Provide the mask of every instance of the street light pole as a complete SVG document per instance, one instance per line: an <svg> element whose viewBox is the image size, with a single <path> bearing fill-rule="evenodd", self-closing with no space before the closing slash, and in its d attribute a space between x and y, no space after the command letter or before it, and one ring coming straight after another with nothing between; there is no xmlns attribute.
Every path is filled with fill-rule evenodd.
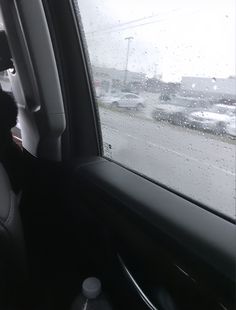
<svg viewBox="0 0 236 310"><path fill-rule="evenodd" d="M154 64L154 78L157 78L157 64Z"/></svg>
<svg viewBox="0 0 236 310"><path fill-rule="evenodd" d="M124 87L126 84L127 80L128 68L129 54L130 48L130 44L131 40L135 39L131 36L129 37L127 37L124 39L128 41L127 50L126 59L125 68L124 83Z"/></svg>

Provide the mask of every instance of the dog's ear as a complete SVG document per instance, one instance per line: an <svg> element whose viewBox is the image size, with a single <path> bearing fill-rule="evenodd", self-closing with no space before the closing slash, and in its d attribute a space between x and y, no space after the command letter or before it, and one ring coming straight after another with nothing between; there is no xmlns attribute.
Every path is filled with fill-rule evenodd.
<svg viewBox="0 0 236 310"><path fill-rule="evenodd" d="M12 60L12 58L6 34L4 30L1 30L0 33L0 71L3 71L12 68L14 68Z"/></svg>

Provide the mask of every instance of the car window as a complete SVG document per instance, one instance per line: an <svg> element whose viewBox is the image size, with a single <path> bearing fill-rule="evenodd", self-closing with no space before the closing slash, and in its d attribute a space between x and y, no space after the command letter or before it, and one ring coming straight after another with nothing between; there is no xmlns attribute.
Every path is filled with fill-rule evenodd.
<svg viewBox="0 0 236 310"><path fill-rule="evenodd" d="M7 71L3 71L1 72L0 73L0 89L1 89L6 92L7 92L13 96L12 91L12 89L9 77ZM13 137L15 142L20 146L22 146L21 134L21 130L19 122L17 124L12 130ZM0 112L1 114L1 110Z"/></svg>
<svg viewBox="0 0 236 310"><path fill-rule="evenodd" d="M235 43L235 0L177 0L74 0L78 6L82 23L96 92L105 84L103 91L108 98L105 105L101 99L97 98L102 129L104 155L121 164L197 202L219 213L235 219L235 140L236 136L235 123L235 116L226 105L232 105L236 100ZM122 93L123 91L136 93L140 96L128 95L121 98L141 98L136 101L129 100L126 104L114 99L113 93Z"/></svg>
<svg viewBox="0 0 236 310"><path fill-rule="evenodd" d="M13 96L11 83L9 77L8 71L6 70L4 71L0 71L0 90L2 90L12 95ZM21 130L19 122L18 122L16 126L13 128L12 129L12 133L14 141L21 147L22 147ZM0 30L3 30L4 28L4 27L1 15L0 16ZM0 112L1 114L1 110Z"/></svg>
<svg viewBox="0 0 236 310"><path fill-rule="evenodd" d="M131 94L132 95L127 95L126 98L133 99L137 97L135 96Z"/></svg>
<svg viewBox="0 0 236 310"><path fill-rule="evenodd" d="M7 71L3 71L1 72L0 73L0 88L5 91L11 93L12 93L12 90L10 81L8 76L8 72Z"/></svg>
<svg viewBox="0 0 236 310"><path fill-rule="evenodd" d="M6 92L12 95L13 97L11 83L9 77L8 78L8 73L7 71L3 71L1 72L0 73L0 89L1 89ZM12 133L14 140L20 147L22 146L21 133L20 123L18 122L16 126L13 128L12 129ZM1 114L1 110L0 112Z"/></svg>

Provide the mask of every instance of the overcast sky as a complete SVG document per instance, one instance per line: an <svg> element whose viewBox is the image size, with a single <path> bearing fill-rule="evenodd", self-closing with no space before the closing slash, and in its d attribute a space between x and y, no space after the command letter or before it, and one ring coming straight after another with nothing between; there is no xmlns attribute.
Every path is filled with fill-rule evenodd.
<svg viewBox="0 0 236 310"><path fill-rule="evenodd" d="M142 72L151 77L155 74L162 74L164 81L179 81L184 76L226 77L236 74L236 26L235 17L236 9L235 0L78 0L90 55L91 62L95 65L124 69L127 46L125 38L130 36L134 38L131 43L128 70Z"/></svg>
<svg viewBox="0 0 236 310"><path fill-rule="evenodd" d="M133 36L131 47L128 70L143 72L152 77L155 72L163 75L163 79L167 81L178 81L184 76L228 77L235 74L235 34L235 0L78 0L79 5L92 63L96 65L124 69L127 46L126 37Z"/></svg>

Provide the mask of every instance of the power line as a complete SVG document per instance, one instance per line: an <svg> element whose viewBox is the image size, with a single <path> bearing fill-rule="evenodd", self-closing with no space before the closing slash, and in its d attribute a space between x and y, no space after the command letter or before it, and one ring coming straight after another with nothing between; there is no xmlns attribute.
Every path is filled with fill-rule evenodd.
<svg viewBox="0 0 236 310"><path fill-rule="evenodd" d="M122 28L127 25L128 25L142 21L158 17L160 15L158 14L154 15L152 15L150 16L137 19L131 21L116 25L106 28L98 30L87 32L84 34L89 35L103 33L108 33L126 30L126 29L130 29L154 23L165 20L167 17L160 19L144 23L135 25L132 25L128 27ZM167 12L168 14L179 10L180 9L176 9L174 10L169 11L171 12Z"/></svg>
<svg viewBox="0 0 236 310"><path fill-rule="evenodd" d="M162 19L157 20L144 23L140 24L127 27L119 29L118 29L111 31L104 32L105 35L107 33L118 32L130 29L141 27L147 25L156 23L161 22L165 20L166 20L166 18L162 18Z"/></svg>
<svg viewBox="0 0 236 310"><path fill-rule="evenodd" d="M135 25L132 25L128 27L123 27L127 25L127 24L131 24L137 22L137 20L130 21L125 23L121 24L111 27L104 29L99 30L92 32L88 32L84 34L89 35L96 34L97 36L101 35L105 35L110 33L124 31L130 29L141 27L147 25L156 23L164 21L169 17L167 15L166 17L152 21L139 24ZM140 21L148 19L159 16L157 15L147 17L138 19ZM169 14L173 12L179 11L181 9L176 9L169 12L167 13ZM187 14L194 14L197 12L202 10L197 10L189 13Z"/></svg>
<svg viewBox="0 0 236 310"><path fill-rule="evenodd" d="M159 14L154 15L150 16L137 19L127 22L123 23L120 23L116 25L106 28L93 31L88 32L85 34L92 34L105 31L110 30L111 30L118 27L118 28L129 24L141 21L159 16Z"/></svg>
<svg viewBox="0 0 236 310"><path fill-rule="evenodd" d="M127 27L119 29L116 29L108 31L104 31L100 33L97 33L96 36L110 34L108 33L119 32L124 31L126 30L140 27L151 24L161 22L165 20L166 20L166 18L162 18L164 19L161 19L150 22L140 24Z"/></svg>

